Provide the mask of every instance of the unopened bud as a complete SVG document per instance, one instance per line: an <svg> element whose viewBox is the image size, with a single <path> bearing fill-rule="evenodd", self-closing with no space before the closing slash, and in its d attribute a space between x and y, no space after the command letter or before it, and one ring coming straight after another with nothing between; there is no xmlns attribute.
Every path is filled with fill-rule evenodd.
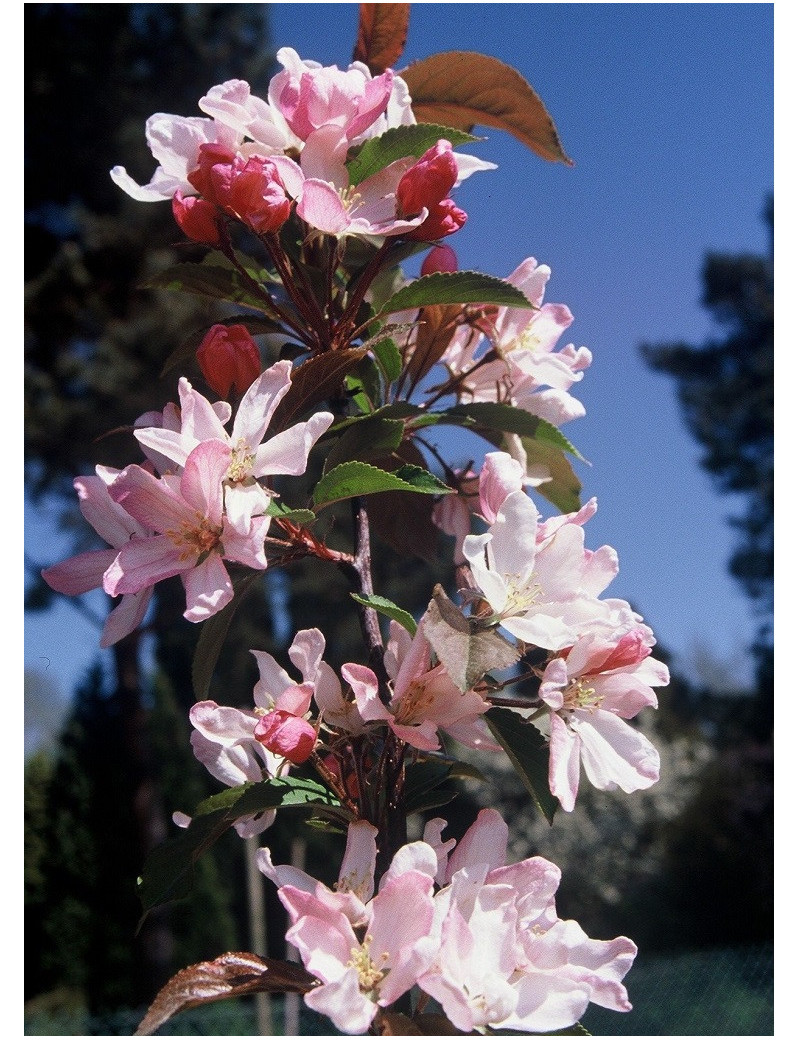
<svg viewBox="0 0 800 1040"><path fill-rule="evenodd" d="M434 273L453 273L458 271L458 260L454 251L449 245L436 245L427 255L421 264L421 275L426 275Z"/></svg>
<svg viewBox="0 0 800 1040"><path fill-rule="evenodd" d="M314 727L305 719L281 710L275 710L261 717L256 726L254 733L255 739L273 753L283 757L293 764L298 765L306 761L313 752L317 736Z"/></svg>
<svg viewBox="0 0 800 1040"><path fill-rule="evenodd" d="M187 237L194 241L216 246L220 241L220 236L218 224L218 213L215 206L203 199L193 196L185 197L180 191L176 191L172 201L172 208L174 217L178 225Z"/></svg>
<svg viewBox="0 0 800 1040"><path fill-rule="evenodd" d="M219 324L210 328L197 350L197 359L206 382L221 398L226 399L232 387L239 393L244 393L261 373L261 360L258 348L245 326L241 325L226 326Z"/></svg>

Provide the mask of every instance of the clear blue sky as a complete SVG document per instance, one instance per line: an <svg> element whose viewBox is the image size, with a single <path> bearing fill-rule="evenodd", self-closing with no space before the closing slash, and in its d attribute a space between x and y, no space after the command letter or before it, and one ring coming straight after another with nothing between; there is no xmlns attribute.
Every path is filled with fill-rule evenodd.
<svg viewBox="0 0 800 1040"><path fill-rule="evenodd" d="M765 253L769 243L761 211L773 184L773 6L769 4L413 4L407 50L398 65L444 50L478 50L518 68L539 94L554 119L573 168L543 162L506 135L490 130L474 152L499 164L499 170L475 176L459 190L458 201L469 214L467 225L452 241L462 266L505 276L526 256L534 256L554 270L545 299L569 305L576 319L567 338L592 350L595 360L576 392L589 414L564 428L593 466L579 466L586 496L597 495L601 510L587 527L587 545L612 544L620 554L621 571L608 593L633 601L665 647L686 661L696 641L738 661L756 631L749 603L725 570L735 540L726 519L737 503L718 494L698 464L699 448L685 430L671 379L651 373L640 359L639 344L683 340L699 344L716 332L700 303L702 267L706 251ZM355 36L358 4L270 4L273 42L326 64L348 64ZM65 692L96 654L97 632L66 602L49 614L27 619L25 665L49 672ZM27 553L48 563L59 557L40 515L28 513Z"/></svg>

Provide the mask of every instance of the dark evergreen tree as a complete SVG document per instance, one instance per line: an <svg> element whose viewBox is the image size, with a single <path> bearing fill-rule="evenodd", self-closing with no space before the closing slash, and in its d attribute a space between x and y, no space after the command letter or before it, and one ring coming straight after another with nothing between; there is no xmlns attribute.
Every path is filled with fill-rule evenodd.
<svg viewBox="0 0 800 1040"><path fill-rule="evenodd" d="M656 370L673 376L689 428L704 450L702 465L711 473L720 491L742 495L745 509L731 521L739 533L739 544L730 561L730 569L755 603L761 623L754 649L758 664L758 695L753 723L763 737L771 731L772 710L774 505L773 500L773 372L774 365L773 266L771 251L768 256L708 254L704 270L704 303L725 334L697 347L682 343L643 347L646 360ZM772 200L764 212L771 234L773 223Z"/></svg>

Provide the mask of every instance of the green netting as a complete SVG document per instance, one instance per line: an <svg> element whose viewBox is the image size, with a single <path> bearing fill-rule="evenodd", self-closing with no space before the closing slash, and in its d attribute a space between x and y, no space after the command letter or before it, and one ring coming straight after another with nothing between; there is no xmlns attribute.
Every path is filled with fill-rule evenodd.
<svg viewBox="0 0 800 1040"><path fill-rule="evenodd" d="M625 982L634 1008L625 1015L591 1005L582 1023L595 1036L637 1035L718 1036L773 1036L773 946L765 946L695 951L638 957ZM246 1001L227 1001L183 1012L160 1029L159 1035L189 1036L194 1035L219 1036L256 1035L254 1004ZM131 1036L145 1010L124 1009L103 1017L39 1015L25 1020L25 1035ZM326 1019L301 1008L301 1035L337 1035ZM281 998L271 998L273 1035L283 1035L283 1006Z"/></svg>

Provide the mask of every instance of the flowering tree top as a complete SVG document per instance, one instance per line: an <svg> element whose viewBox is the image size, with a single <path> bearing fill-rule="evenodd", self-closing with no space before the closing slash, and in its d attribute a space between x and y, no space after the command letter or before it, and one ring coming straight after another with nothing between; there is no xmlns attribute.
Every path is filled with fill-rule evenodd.
<svg viewBox="0 0 800 1040"><path fill-rule="evenodd" d="M303 967L237 953L185 969L160 993L138 1033L150 1033L183 1006L261 990L296 991L345 1032L552 1032L573 1028L591 1001L623 1012L630 1007L622 981L637 950L629 938L595 941L555 911L559 869L541 856L506 864L507 827L497 810L484 810L460 841L441 839L447 821L419 816L448 802L464 769L452 748L508 757L545 818L575 808L581 772L597 788L639 792L659 779L659 753L630 721L668 681L667 668L652 658L653 634L626 601L605 595L619 568L613 548L588 549L584 529L598 508L594 498L583 504L571 460L583 459L561 428L585 413L575 393L593 357L584 346L558 345L573 319L568 307L544 300L551 269L528 256L505 279L459 269L453 238L469 217L456 201L463 180L495 169L467 152L476 123L509 130L543 158L569 163L543 104L519 74L491 57L463 52L442 53L395 72L407 31L409 4L363 4L354 60L346 69L323 67L283 47L265 99L239 79L213 86L199 102L200 115L154 114L145 129L157 169L143 186L118 165L110 176L134 200L169 203L178 227L203 255L156 275L150 287L193 292L224 303L232 311L169 360L167 367L194 366L178 379L177 400L133 421L138 462L75 479L83 514L108 546L47 568L50 586L71 596L99 586L118 600L102 634L107 646L138 628L161 581L179 577L186 593L185 619L202 627L195 656L192 746L196 757L227 790L174 819L184 832L156 851L143 870L140 892L145 911L184 893L195 858L231 826L243 836L265 835L281 808L299 806L347 838L338 884L331 887L259 850L258 866L277 887ZM346 574L363 638L362 658L332 668L321 628L298 630L286 654L292 667L254 648L258 681L229 705L208 698L217 657L243 591L266 571L307 557ZM408 550L441 539L452 565L450 582L433 588L422 616L374 587L372 554ZM479 467L444 459L428 434L440 425L482 436L486 455ZM400 265L422 251L421 277L409 280ZM343 541L322 521L332 516L349 532Z"/></svg>

